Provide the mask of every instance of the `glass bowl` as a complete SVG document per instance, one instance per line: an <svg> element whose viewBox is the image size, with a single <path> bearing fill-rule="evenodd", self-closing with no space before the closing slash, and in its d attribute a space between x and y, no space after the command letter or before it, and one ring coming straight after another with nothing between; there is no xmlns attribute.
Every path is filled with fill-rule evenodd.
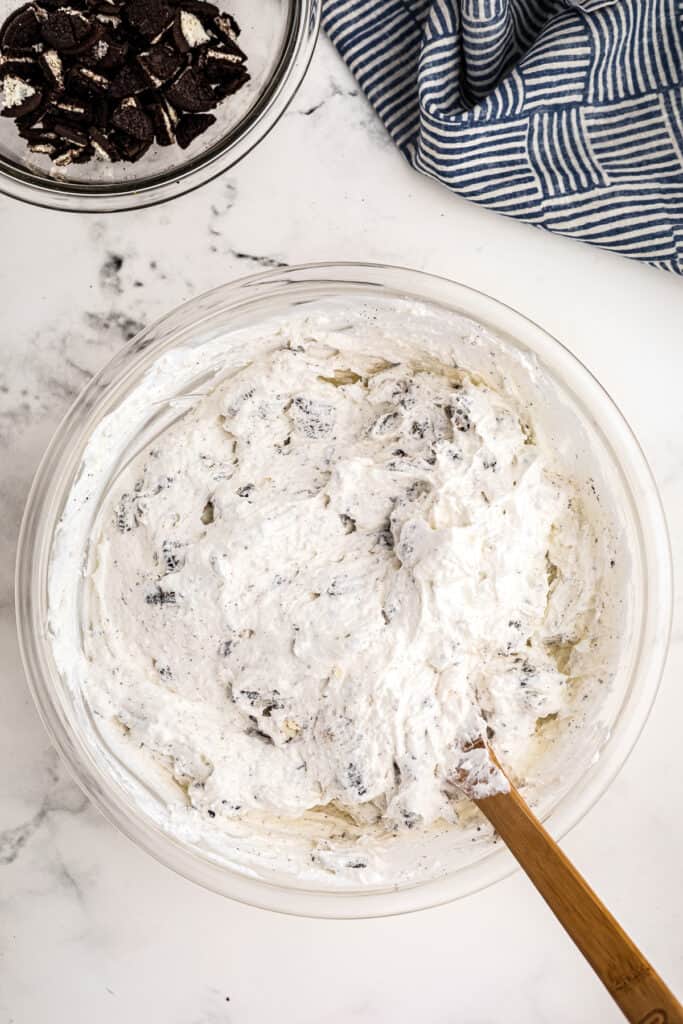
<svg viewBox="0 0 683 1024"><path fill-rule="evenodd" d="M438 872L422 881L379 886L357 884L337 891L275 870L261 874L238 869L211 847L167 832L156 813L134 797L127 769L104 752L80 693L71 688L57 670L48 625L48 570L55 531L72 485L79 479L83 451L94 430L126 401L160 357L171 350L194 370L164 395L135 405L140 422L125 421L125 450L107 470L111 479L125 462L164 425L164 417L176 418L184 396L201 389L220 367L220 362L210 371L194 357L198 345L237 345L234 333L267 320L300 317L330 304L371 324L382 318L399 325L413 314L450 332L464 329L505 340L522 363L530 361L563 396L562 403L549 398L548 415L570 416L572 426L557 443L568 444L573 457L583 446L619 514L620 546L628 567L624 585L628 626L619 644L616 672L600 706L600 729L594 728L572 771L557 772L560 782L542 791L533 804L556 839L577 823L610 784L634 745L654 700L667 651L672 607L672 572L667 530L656 487L640 447L620 412L589 371L561 344L525 317L490 297L453 282L406 269L346 263L280 269L231 283L186 303L139 334L87 385L56 433L40 465L27 503L19 542L16 586L20 647L30 688L49 734L81 786L103 813L139 846L179 873L221 894L264 908L305 915L347 918L396 914L440 904L483 888L510 873L515 866L511 855L492 840L458 843L455 829L441 848ZM73 579L82 576L84 549L70 532L66 542L73 550Z"/></svg>
<svg viewBox="0 0 683 1024"><path fill-rule="evenodd" d="M321 0L228 0L217 5L235 16L241 28L240 44L247 55L251 81L215 109L216 123L184 151L177 146L162 147L154 145L138 163L107 163L99 160L55 170L47 157L30 153L12 118L0 117L0 192L38 206L77 212L109 212L140 208L163 202L197 188L232 167L263 139L287 108L299 86L310 62L319 30ZM18 4L16 0L0 0L0 25Z"/></svg>

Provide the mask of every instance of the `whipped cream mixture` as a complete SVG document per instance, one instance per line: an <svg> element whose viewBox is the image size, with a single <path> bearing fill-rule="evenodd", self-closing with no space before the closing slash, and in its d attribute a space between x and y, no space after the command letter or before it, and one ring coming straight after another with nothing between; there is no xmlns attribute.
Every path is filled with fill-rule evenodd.
<svg viewBox="0 0 683 1024"><path fill-rule="evenodd" d="M325 887L383 887L436 877L478 859L491 834L459 787L465 773L478 796L506 785L481 748L488 742L513 780L542 813L580 778L604 739L603 707L616 662L617 619L627 629L616 518L589 440L559 390L531 356L461 317L394 299L388 305L321 304L284 323L276 319L166 351L149 362L144 376L90 433L54 540L49 581L49 626L54 656L74 701L75 726L102 769L158 827L222 864L277 881L294 878Z"/></svg>
<svg viewBox="0 0 683 1024"><path fill-rule="evenodd" d="M506 768L521 779L540 728L568 707L571 652L591 635L601 601L595 539L573 484L536 441L533 421L507 396L459 368L355 356L351 362L320 341L297 339L234 372L141 451L110 488L96 524L87 597L87 699L100 715L121 725L129 745L166 768L198 814L213 819L269 815L297 818L316 808L336 809L357 824L396 831L455 819L456 776L473 744L489 739Z"/></svg>

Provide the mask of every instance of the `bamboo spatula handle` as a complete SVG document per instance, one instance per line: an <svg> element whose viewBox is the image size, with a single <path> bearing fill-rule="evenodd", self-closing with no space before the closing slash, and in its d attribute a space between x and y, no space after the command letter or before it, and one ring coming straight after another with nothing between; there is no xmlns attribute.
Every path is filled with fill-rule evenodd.
<svg viewBox="0 0 683 1024"><path fill-rule="evenodd" d="M515 788L511 787L510 791L475 801L493 825L551 909L604 984L628 1020L634 1024L683 1024L683 1007L536 818Z"/></svg>

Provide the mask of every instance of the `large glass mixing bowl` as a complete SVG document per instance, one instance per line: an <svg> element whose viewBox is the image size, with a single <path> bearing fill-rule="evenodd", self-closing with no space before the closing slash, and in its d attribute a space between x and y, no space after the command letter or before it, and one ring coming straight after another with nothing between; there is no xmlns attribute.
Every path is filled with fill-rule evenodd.
<svg viewBox="0 0 683 1024"><path fill-rule="evenodd" d="M233 283L189 301L142 332L89 383L56 433L36 475L22 524L17 567L17 598L20 641L28 682L46 727L79 783L102 812L137 844L174 870L217 892L254 905L291 913L336 917L363 917L405 912L449 901L486 886L508 874L515 867L510 853L490 841L458 845L455 836L437 877L402 886L360 886L339 892L278 871L248 875L200 842L182 841L163 827L153 808L134 799L125 781L126 769L103 756L100 740L88 723L82 693L73 692L57 669L48 628L48 573L55 530L92 433L129 396L163 353L196 347L222 337L229 346L232 332L276 318L288 319L329 301L377 319L412 301L450 325L455 314L501 338L539 365L561 394L570 418L569 432L589 448L620 517L621 547L629 563L628 592L629 628L620 645L613 684L600 709L606 727L598 731L577 772L568 775L563 786L538 807L552 836L559 837L579 821L612 781L636 741L654 699L665 659L671 618L671 562L666 525L655 484L640 447L620 412L589 371L558 341L517 312L487 296L447 280L404 269L346 263L280 269ZM157 402L139 411L140 423L131 425L131 438L143 438L146 429L158 429L166 412L178 416L176 406ZM191 393L193 381L184 379L178 393ZM206 368L196 377L206 383ZM133 440L126 457L135 453Z"/></svg>

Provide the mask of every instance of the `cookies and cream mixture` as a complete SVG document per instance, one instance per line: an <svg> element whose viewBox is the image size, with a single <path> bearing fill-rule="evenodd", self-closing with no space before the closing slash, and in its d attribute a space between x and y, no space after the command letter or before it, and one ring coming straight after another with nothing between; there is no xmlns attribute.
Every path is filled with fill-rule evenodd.
<svg viewBox="0 0 683 1024"><path fill-rule="evenodd" d="M97 719L115 725L139 775L163 773L173 780L182 814L209 832L286 822L336 820L349 824L344 836L390 835L457 822L463 801L456 782L488 741L513 779L523 783L546 723L556 728L571 708L578 679L585 697L604 613L609 566L570 470L538 436L532 408L475 372L403 350L395 362L326 331L283 331L248 362L232 368L146 444L109 486L90 537L89 566L84 587L84 692ZM492 788L506 784L494 773L487 779ZM365 863L347 861L358 877Z"/></svg>

